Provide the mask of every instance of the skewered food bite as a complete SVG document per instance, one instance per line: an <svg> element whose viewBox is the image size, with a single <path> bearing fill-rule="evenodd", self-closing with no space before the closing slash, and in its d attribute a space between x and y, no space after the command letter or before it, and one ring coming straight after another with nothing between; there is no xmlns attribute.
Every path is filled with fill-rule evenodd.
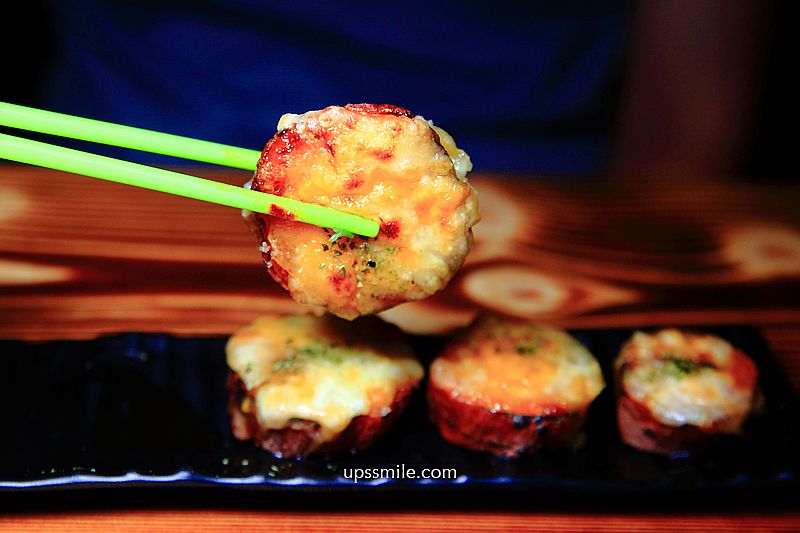
<svg viewBox="0 0 800 533"><path fill-rule="evenodd" d="M398 329L372 316L353 323L328 316L321 318L305 315L263 317L232 335L226 347L228 365L232 372L229 384L229 408L234 436L242 440L254 439L259 446L281 457L294 457L313 453L365 448L389 428L406 406L411 393L423 376L423 369L415 358L406 338Z"/></svg>
<svg viewBox="0 0 800 533"><path fill-rule="evenodd" d="M552 448L571 443L578 436L589 406L605 387L599 364L586 348L564 331L523 321L485 316L480 318L462 335L454 340L432 364L428 389L429 414L444 438L454 444L511 458L546 447Z"/></svg>
<svg viewBox="0 0 800 533"><path fill-rule="evenodd" d="M379 221L382 229L376 238L351 237L292 220L291 214L274 209L271 217L255 215L262 238L261 250L270 274L300 303L318 306L345 319L378 312L406 301L424 299L444 287L464 261L472 241L471 227L479 220L477 198L465 176L471 168L470 160L446 132L407 110L389 105L358 104L332 107L299 115L285 115L278 124L279 132L266 144L252 182L251 189L329 206Z"/></svg>
<svg viewBox="0 0 800 533"><path fill-rule="evenodd" d="M676 329L665 329L653 334L638 332L624 345L615 363L617 387L617 417L622 440L631 446L644 451L661 454L670 454L681 451L693 451L703 447L714 435L739 432L757 400L757 370L751 359L725 341L712 335L686 333Z"/></svg>

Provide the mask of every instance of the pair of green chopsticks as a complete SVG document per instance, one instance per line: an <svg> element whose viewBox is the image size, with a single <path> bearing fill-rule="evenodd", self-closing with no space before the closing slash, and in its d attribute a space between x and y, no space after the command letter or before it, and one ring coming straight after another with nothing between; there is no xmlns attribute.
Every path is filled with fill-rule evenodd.
<svg viewBox="0 0 800 533"><path fill-rule="evenodd" d="M175 172L4 134L0 133L0 158L150 189L218 204L269 214L272 204L290 213L296 220L319 226L371 237L377 236L379 225L375 221L327 207L264 193ZM260 155L258 151L47 111L0 102L0 125L26 130L128 148L248 170L255 170Z"/></svg>

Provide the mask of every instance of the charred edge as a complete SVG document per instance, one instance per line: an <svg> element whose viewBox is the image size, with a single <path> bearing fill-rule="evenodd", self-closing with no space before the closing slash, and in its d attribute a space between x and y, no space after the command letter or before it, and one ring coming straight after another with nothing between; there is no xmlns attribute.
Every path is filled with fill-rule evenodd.
<svg viewBox="0 0 800 533"><path fill-rule="evenodd" d="M708 445L716 434L713 430L705 430L695 426L687 425L673 427L664 425L654 418L650 411L645 406L629 397L618 385L617 390L617 420L621 439L625 444L646 452L662 455L669 455L681 452L695 453L700 451ZM621 374L618 374L618 382L621 382Z"/></svg>
<svg viewBox="0 0 800 533"><path fill-rule="evenodd" d="M240 440L248 440L253 439L258 432L258 423L254 413L245 413L241 408L242 403L248 395L245 385L237 374L230 371L228 381L228 411L231 418L231 423L232 431L235 437Z"/></svg>
<svg viewBox="0 0 800 533"><path fill-rule="evenodd" d="M523 429L529 426L532 422L532 417L524 415L509 415L514 428L517 429Z"/></svg>
<svg viewBox="0 0 800 533"><path fill-rule="evenodd" d="M579 433L585 413L579 411L554 413L547 415L523 415L493 412L485 408L464 402L451 396L448 392L429 382L427 394L430 418L438 427L443 438L451 443L471 449L488 452L506 458L513 458L521 455L535 452L541 448L556 449L569 443Z"/></svg>
<svg viewBox="0 0 800 533"><path fill-rule="evenodd" d="M313 450L313 443L320 430L319 424L310 420L292 419L286 428L278 429L261 428L254 413L245 413L240 409L243 398L241 378L234 373L230 373L228 385L229 389L228 408L235 437L240 440L254 440L258 446L280 457L301 457L310 453L332 453L352 449L365 449L394 426L401 413L406 409L414 385L400 387L396 392L388 414L383 416L360 415L352 419L349 425L331 441L324 443L317 449Z"/></svg>

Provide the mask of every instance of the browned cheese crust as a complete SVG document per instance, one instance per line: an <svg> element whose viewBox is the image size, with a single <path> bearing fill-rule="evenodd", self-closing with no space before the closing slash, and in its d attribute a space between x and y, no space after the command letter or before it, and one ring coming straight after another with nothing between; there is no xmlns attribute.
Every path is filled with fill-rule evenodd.
<svg viewBox="0 0 800 533"><path fill-rule="evenodd" d="M248 414L242 410L242 404L247 394L239 378L232 373L229 379L229 392L228 411L231 417L232 431L235 437L240 440L253 440L255 444L279 457L300 457L313 453L330 453L351 450L363 450L370 447L376 440L392 428L406 407L413 391L413 386L399 388L389 408L389 414L382 416L361 415L354 418L346 428L331 440L315 448L314 443L319 433L320 427L318 423L309 420L295 419L289 422L289 427L281 429L270 429L260 428L255 413L251 410Z"/></svg>
<svg viewBox="0 0 800 533"><path fill-rule="evenodd" d="M253 440L261 447L281 457L290 457L368 447L377 438L389 429L405 408L412 392L423 376L423 369L414 356L407 339L399 330L375 317L367 317L355 322L348 322L331 316L287 315L262 317L232 336L226 348L228 365L231 370L228 405L234 437L244 440Z"/></svg>
<svg viewBox="0 0 800 533"><path fill-rule="evenodd" d="M403 302L426 298L445 286L464 261L472 241L471 227L479 220L477 197L465 177L472 163L446 133L407 110L389 105L362 104L330 107L281 120L281 129L264 147L251 189L336 208L380 222L380 232L376 238L337 236L332 231L293 220L293 215L273 205L270 216L255 215L262 239L261 251L270 274L300 303L315 306L346 319L375 313Z"/></svg>
<svg viewBox="0 0 800 533"><path fill-rule="evenodd" d="M757 401L757 368L747 356L721 339L710 335L687 333L674 329L665 329L653 334L637 333L622 349L615 363L615 375L617 399L617 418L621 439L627 444L642 451L664 455L700 451L722 434L738 434Z"/></svg>
<svg viewBox="0 0 800 533"><path fill-rule="evenodd" d="M562 331L517 320L483 317L447 347L432 365L427 393L430 418L437 426L443 438L454 444L508 458L512 458L544 448L558 448L576 441L590 404L605 386L598 363L585 348Z"/></svg>
<svg viewBox="0 0 800 533"><path fill-rule="evenodd" d="M493 411L453 397L451 393L431 382L427 391L430 418L437 426L443 438L449 442L473 450L488 452L501 457L513 458L545 448L554 449L575 441L580 434L580 430L585 418L585 411L568 411L551 410L548 414L532 415L520 415Z"/></svg>

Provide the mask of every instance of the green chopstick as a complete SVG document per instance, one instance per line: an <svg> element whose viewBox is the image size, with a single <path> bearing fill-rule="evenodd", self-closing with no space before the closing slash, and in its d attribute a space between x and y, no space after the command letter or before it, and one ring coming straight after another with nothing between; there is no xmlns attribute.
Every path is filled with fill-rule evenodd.
<svg viewBox="0 0 800 533"><path fill-rule="evenodd" d="M140 187L261 213L287 216L299 221L322 227L332 228L374 238L380 229L375 221L328 207L303 202L293 199L264 193L175 172L13 136L0 133L0 158Z"/></svg>
<svg viewBox="0 0 800 533"><path fill-rule="evenodd" d="M0 125L32 131L165 155L248 170L255 170L260 156L259 151L143 129L38 109L4 102L0 102Z"/></svg>

